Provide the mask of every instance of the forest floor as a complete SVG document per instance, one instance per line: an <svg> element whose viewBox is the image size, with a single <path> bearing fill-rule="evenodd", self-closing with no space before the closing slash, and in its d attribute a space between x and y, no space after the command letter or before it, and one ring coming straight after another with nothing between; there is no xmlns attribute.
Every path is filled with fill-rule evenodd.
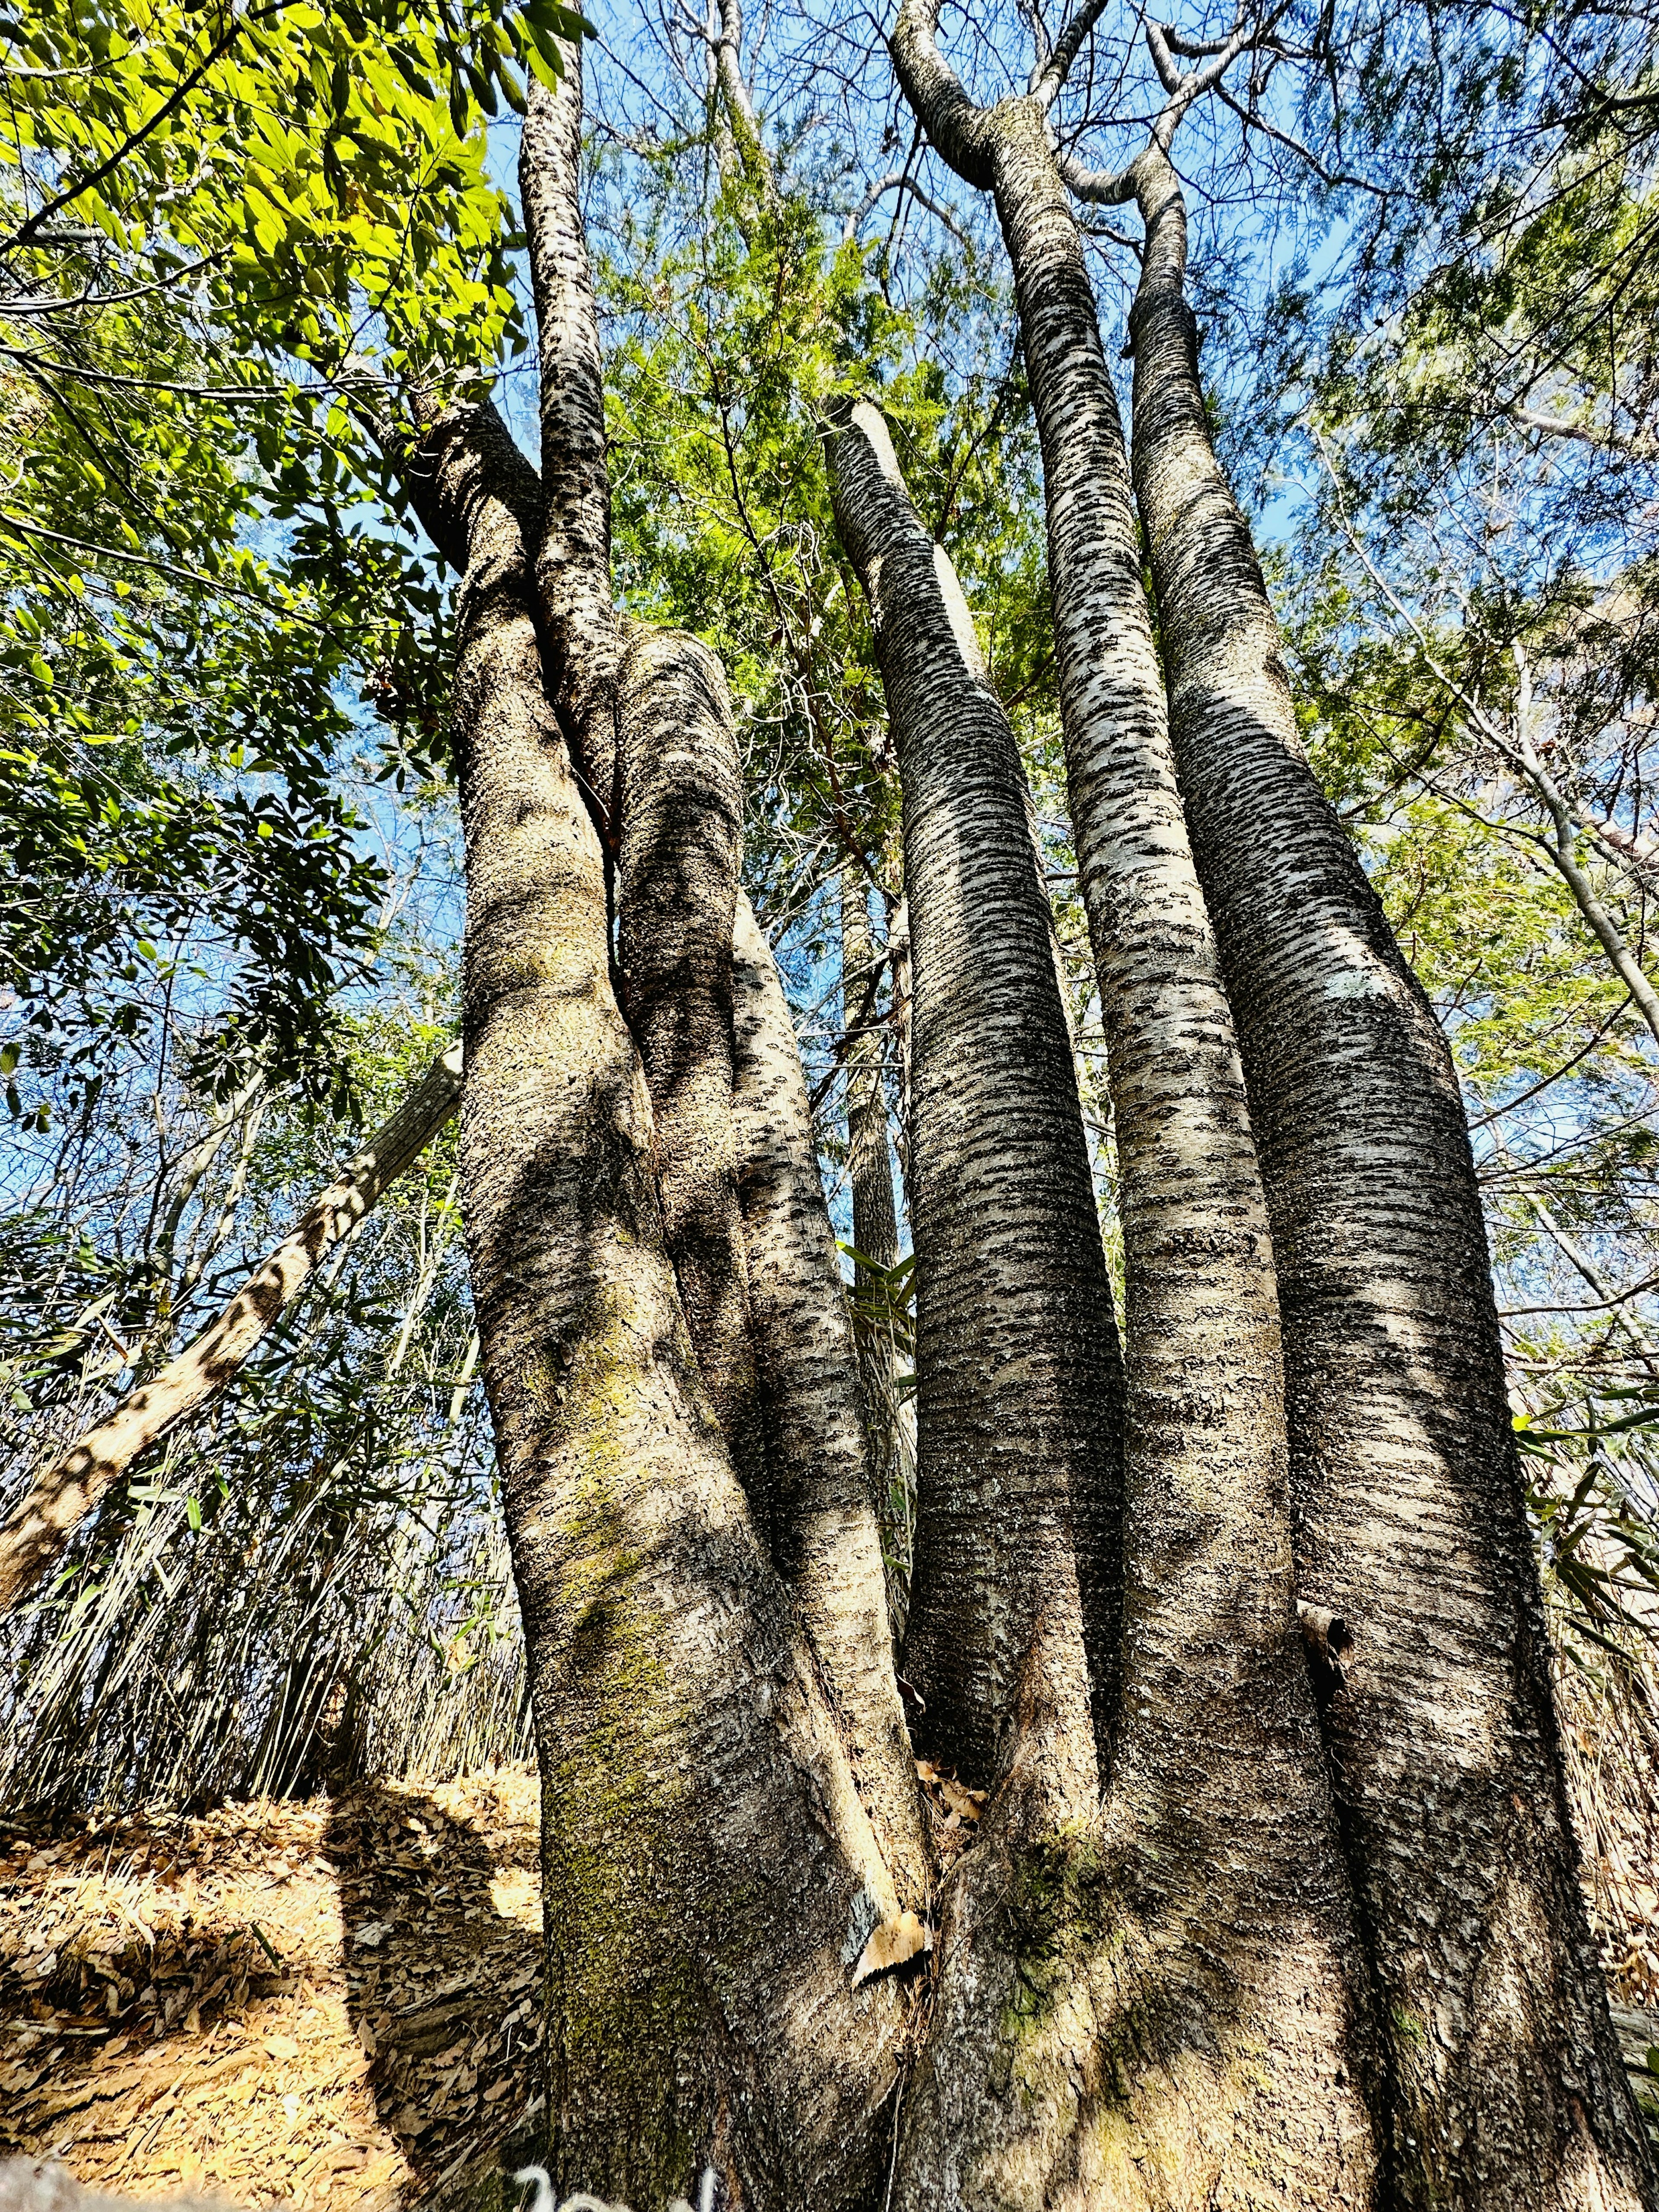
<svg viewBox="0 0 1659 2212"><path fill-rule="evenodd" d="M60 2158L87 2186L141 2197L176 2191L218 2196L235 2204L386 2212L432 2194L538 2110L541 1927L537 1789L532 1770L506 1766L447 1784L373 1783L323 1800L233 1804L203 1816L92 1821L48 1838L0 1833L0 2154Z"/></svg>
<svg viewBox="0 0 1659 2212"><path fill-rule="evenodd" d="M86 1820L49 1836L0 1829L0 2154L61 2159L84 2185L126 2196L204 2195L251 2209L288 2204L300 2212L390 2212L444 2198L540 2114L538 1798L532 1769L506 1765L447 1784L372 1783L309 1802L235 1803L204 1815ZM1657 2014L1635 2009L1611 1946L1616 2021L1650 2124L1658 2124ZM962 1847L978 1805L921 1766L944 1855Z"/></svg>

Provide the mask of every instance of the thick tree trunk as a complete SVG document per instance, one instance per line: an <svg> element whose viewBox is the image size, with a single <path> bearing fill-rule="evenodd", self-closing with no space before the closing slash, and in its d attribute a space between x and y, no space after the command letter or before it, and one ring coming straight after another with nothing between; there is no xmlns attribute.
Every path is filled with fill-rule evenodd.
<svg viewBox="0 0 1659 2212"><path fill-rule="evenodd" d="M1374 2167L1369 2121L1356 2079L1355 1993L1364 1984L1292 1600L1278 1333L1270 1244L1225 1000L1181 819L1156 691L1103 728L1098 693L1073 749L1093 766L1089 847L1122 1173L1129 1304L1124 1610L1121 1668L1101 1735L1111 1745L1107 1806L1099 1821L1043 1832L1053 1809L1025 1749L946 1911L943 2026L915 2100L904 2164L907 2203L1210 2201L1246 2185L1273 2204L1365 2203ZM917 688L943 693L922 631L896 619L907 585L921 598L929 580L892 528L869 532L889 627L883 673L908 653ZM1115 610L1079 584L1067 611L1074 636L1109 630ZM1014 1976L988 2000L987 1950ZM1024 804L1006 832L1032 850ZM908 821L910 762L896 698ZM918 947L919 1008L927 1004L927 954ZM1054 1692L1032 1684L1033 1724ZM1183 2083L1173 2098L1152 2090L1161 2075ZM837 447L845 480L855 428ZM1098 682L1100 654L1077 656Z"/></svg>
<svg viewBox="0 0 1659 2212"><path fill-rule="evenodd" d="M1504 2209L1653 2205L1656 2195L1621 2069L1578 1886L1547 1674L1547 1646L1505 1395L1486 1238L1459 1089L1444 1037L1390 933L1348 838L1306 766L1261 569L1211 444L1184 283L1185 216L1173 170L1155 148L1132 169L1147 227L1147 251L1133 314L1135 479L1151 551L1177 761L1195 850L1222 948L1271 1208L1285 1329L1299 1585L1304 1599L1341 1615L1355 1640L1344 1689L1325 1714L1347 1847L1387 2037L1386 2109L1393 2190L1401 2205Z"/></svg>
<svg viewBox="0 0 1659 2212"><path fill-rule="evenodd" d="M747 1267L735 1177L732 1115L732 934L740 873L743 799L737 744L723 670L708 649L687 634L638 628L623 652L618 716L617 945L630 1028L641 1051L654 1112L656 1165L665 1231L691 1338L708 1394L767 1541L772 1538L758 1425Z"/></svg>
<svg viewBox="0 0 1659 2212"><path fill-rule="evenodd" d="M839 1263L817 1167L808 1101L796 1039L773 957L744 895L738 892L735 940L736 1086L732 1100L777 1559L831 1682L848 1733L862 1796L893 1867L904 1905L920 1911L932 1883L909 1742L893 1673L890 1631L852 1334Z"/></svg>
<svg viewBox="0 0 1659 2212"><path fill-rule="evenodd" d="M319 1262L376 1202L384 1190L410 1167L454 1114L460 1091L459 1047L437 1059L410 1097L334 1182L315 1198L297 1223L207 1328L182 1352L57 1459L33 1486L0 1530L0 1611L9 1610L33 1588L61 1555L76 1527L139 1455L181 1419L211 1401L230 1384L257 1346L312 1276Z"/></svg>
<svg viewBox="0 0 1659 2212"><path fill-rule="evenodd" d="M1113 1731L1109 1828L1120 1840L1141 1937L1159 1961L1164 2036L1180 2047L1182 2020L1207 2014L1212 2117L1174 2133L1165 2155L1217 2191L1250 2178L1267 2202L1311 2206L1369 2199L1376 2155L1359 2078L1370 2049L1366 1984L1295 1609L1279 1310L1267 1212L1220 963L1186 831L1144 586L1124 442L1076 227L1035 100L1006 102L993 120L995 199L1016 276L1024 349L1043 455L1050 577L1068 791L1106 1033L1125 1248L1127 1419L1124 1669Z"/></svg>
<svg viewBox="0 0 1659 2212"><path fill-rule="evenodd" d="M874 2185L901 2014L890 1983L851 1984L861 1945L899 1906L813 1658L756 1534L695 1362L665 1244L652 1165L652 1117L639 1057L612 995L603 853L542 682L516 457L494 416L480 410L440 424L428 459L434 497L470 519L454 708L469 884L464 989L468 1077L460 1128L462 1191L478 1326L526 1630L543 1783L553 2168L562 2185L648 2203L696 2196L700 2172L714 2166L733 2201L790 2207L849 2202Z"/></svg>
<svg viewBox="0 0 1659 2212"><path fill-rule="evenodd" d="M927 1703L918 1737L975 1783L988 1783L1006 1762L1018 1688L1040 1636L1066 1662L1062 1690L1071 1782L1091 1802L1097 1784L1090 1692L1108 1708L1120 1601L1115 1579L1121 1506L1121 1363L1069 1046L1050 951L1049 915L1027 830L1023 771L1008 725L979 667L972 626L953 574L909 507L880 415L861 402L830 436L837 527L869 593L903 787L905 876L914 964L912 1211L916 1258L920 1513L905 1671Z"/></svg>

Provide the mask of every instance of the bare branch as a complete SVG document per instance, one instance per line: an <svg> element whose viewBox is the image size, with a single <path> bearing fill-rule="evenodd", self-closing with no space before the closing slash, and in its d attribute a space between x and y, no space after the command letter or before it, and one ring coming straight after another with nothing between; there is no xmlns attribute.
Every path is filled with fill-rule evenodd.
<svg viewBox="0 0 1659 2212"><path fill-rule="evenodd" d="M968 238L952 211L940 203L916 181L908 167L890 172L868 190L856 208L849 213L843 225L842 244L851 243L864 218L886 193L891 191L907 191L965 245Z"/></svg>

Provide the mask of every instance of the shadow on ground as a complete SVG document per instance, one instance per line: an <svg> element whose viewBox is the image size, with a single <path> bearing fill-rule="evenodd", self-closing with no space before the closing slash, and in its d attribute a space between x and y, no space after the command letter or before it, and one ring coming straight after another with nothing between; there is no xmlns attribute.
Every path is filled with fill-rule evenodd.
<svg viewBox="0 0 1659 2212"><path fill-rule="evenodd" d="M61 2158L86 2185L137 2197L208 2192L232 2204L307 2212L398 2212L416 2204L467 2203L480 2212L517 2212L523 2193L501 2184L500 2169L534 2157L542 2111L541 1945L535 1777L526 1768L503 1768L442 1785L367 1784L332 1799L224 1806L201 1816L155 1815L0 1831L0 2153Z"/></svg>
<svg viewBox="0 0 1659 2212"><path fill-rule="evenodd" d="M321 1849L339 1884L346 2004L358 2042L371 2063L368 2082L381 2122L396 2138L416 2178L418 2202L460 2195L473 2202L485 2176L537 2156L544 2100L542 2014L543 1958L536 1832L518 1803L481 1789L362 1784L331 1802Z"/></svg>

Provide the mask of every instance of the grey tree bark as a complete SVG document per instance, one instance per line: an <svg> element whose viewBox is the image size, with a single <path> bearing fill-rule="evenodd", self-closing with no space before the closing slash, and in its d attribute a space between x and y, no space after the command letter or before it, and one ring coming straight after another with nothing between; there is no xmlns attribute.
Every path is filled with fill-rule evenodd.
<svg viewBox="0 0 1659 2212"><path fill-rule="evenodd" d="M33 1485L0 1529L0 1613L19 1603L60 1559L76 1528L138 1456L181 1420L209 1404L228 1387L258 1345L311 1278L318 1265L420 1155L455 1113L460 1090L460 1048L455 1048L435 1060L414 1091L334 1182L313 1199L296 1224L211 1322L188 1346L55 1460Z"/></svg>
<svg viewBox="0 0 1659 2212"><path fill-rule="evenodd" d="M839 1261L819 1179L801 1060L775 963L745 895L738 893L735 942L736 1083L732 1099L777 1559L836 1691L865 1802L889 1856L904 1905L920 1911L932 1888L931 1856L923 1827L911 1750L892 1667L892 1640L855 1354Z"/></svg>
<svg viewBox="0 0 1659 2212"><path fill-rule="evenodd" d="M1325 1723L1349 1856L1387 2039L1383 2106L1393 2193L1401 2204L1491 2209L1653 2205L1656 2186L1626 2087L1579 1888L1547 1671L1547 1649L1505 1392L1486 1238L1462 1101L1448 1047L1338 819L1307 768L1261 566L1212 446L1185 285L1186 215L1175 172L1156 139L1126 178L1146 222L1146 255L1133 314L1134 474L1155 580L1176 752L1195 851L1222 949L1270 1205L1285 1322L1299 1587L1307 1601L1341 1616L1356 1642Z"/></svg>
<svg viewBox="0 0 1659 2212"><path fill-rule="evenodd" d="M911 1193L916 1271L920 1517L904 1670L927 1703L919 1739L982 1784L1006 1765L1017 1687L1039 1639L1068 1656L1064 1689L1078 1778L1096 1787L1091 1692L1108 1704L1117 1620L1116 1525L1121 1511L1121 1363L1067 1036L1049 947L1049 915L1027 830L1023 772L1006 720L977 667L970 620L952 574L909 507L880 415L861 402L832 431L830 444L838 531L867 589L902 773L905 872L913 967Z"/></svg>
<svg viewBox="0 0 1659 2212"><path fill-rule="evenodd" d="M1019 1749L945 1917L941 2027L920 2079L905 2143L906 2204L1218 2202L1243 2186L1276 2205L1369 2202L1376 2156L1355 2063L1363 2056L1364 1984L1293 1603L1277 1313L1266 1212L1217 958L1182 828L1158 695L1128 695L1141 734L1108 686L1071 749L1093 769L1089 851L1121 1159L1128 1274L1126 1472L1120 1641L1094 1668L1105 1802L1082 1817L1051 1797L1060 1715L1053 1677L1024 1688L1042 1771ZM1012 769L1005 836L1040 898L1022 774L948 568L905 501L879 416L862 407L835 441L838 520L870 586L905 784L908 880L916 921L918 1105L933 1079L960 1085L963 1049L929 1066L930 945L921 932L925 887L908 852L913 788L928 772L925 713L961 730L971 682ZM921 1346L924 1558L933 1505L926 1336ZM929 1284L927 1146L916 1222L919 1284ZM1031 955L1054 975L1046 898ZM951 787L967 779L933 737ZM1074 630L1091 611L1072 600Z"/></svg>
<svg viewBox="0 0 1659 2212"><path fill-rule="evenodd" d="M648 2202L691 2196L709 2166L737 2200L792 2206L854 2200L873 2184L901 2017L890 1984L851 1984L861 1944L899 1905L817 1662L755 1531L693 1355L666 1249L653 1174L652 1115L639 1056L612 994L604 854L544 685L532 607L528 470L488 409L440 422L424 453L428 495L467 532L454 713L469 881L464 1000L469 1082L462 1109L460 1173L477 1322L527 1642L543 1784L553 2163L562 2185Z"/></svg>
<svg viewBox="0 0 1659 2212"><path fill-rule="evenodd" d="M724 673L713 653L689 635L637 628L623 653L618 712L617 945L629 1027L639 1045L653 1109L657 1175L667 1241L694 1348L711 1399L766 1540L772 1535L758 1424L747 1262L736 1182L732 1115L732 943L741 860L743 800L737 744Z"/></svg>
<svg viewBox="0 0 1659 2212"><path fill-rule="evenodd" d="M617 803L617 685L621 644L610 581L610 499L602 364L592 276L580 206L583 75L579 47L567 46L563 76L556 92L531 76L520 138L519 179L537 319L544 501L532 555L538 618L545 654L550 696L577 775L607 849L615 852Z"/></svg>
<svg viewBox="0 0 1659 2212"><path fill-rule="evenodd" d="M489 410L437 424L412 471L434 538L466 560L455 702L467 855L466 1036L479 1076L463 1108L461 1179L479 1332L527 1638L543 1782L553 2163L561 2184L647 2203L693 2196L711 2168L727 2202L787 2206L859 2202L873 2189L887 2136L904 2006L891 1982L855 1973L871 1933L896 1922L927 1874L910 1764L893 1684L860 1680L848 1648L888 1642L872 1513L856 1453L854 1499L797 1449L799 1572L780 1575L758 1535L694 1355L663 1227L655 1121L639 1054L614 993L604 839L620 843L617 629L604 568L607 487L582 374L599 356L575 198L580 71L575 57L552 104L538 96L524 161L545 362L574 362L572 404L544 393L544 451L552 501ZM699 749L676 677L629 687L642 747ZM763 1097L738 1115L744 1068L729 1054L732 1115L771 1160L793 1140ZM810 1236L774 1246L777 1296L814 1299ZM863 1512L870 1569L845 1536L823 1575L814 1530ZM648 890L671 857L650 853L623 859L649 939ZM812 1383L810 1360L781 1378L780 1422L811 1420L787 1395ZM706 912L680 919L697 933L694 982L710 1001ZM840 1380L856 1416L856 1386L843 1314Z"/></svg>

